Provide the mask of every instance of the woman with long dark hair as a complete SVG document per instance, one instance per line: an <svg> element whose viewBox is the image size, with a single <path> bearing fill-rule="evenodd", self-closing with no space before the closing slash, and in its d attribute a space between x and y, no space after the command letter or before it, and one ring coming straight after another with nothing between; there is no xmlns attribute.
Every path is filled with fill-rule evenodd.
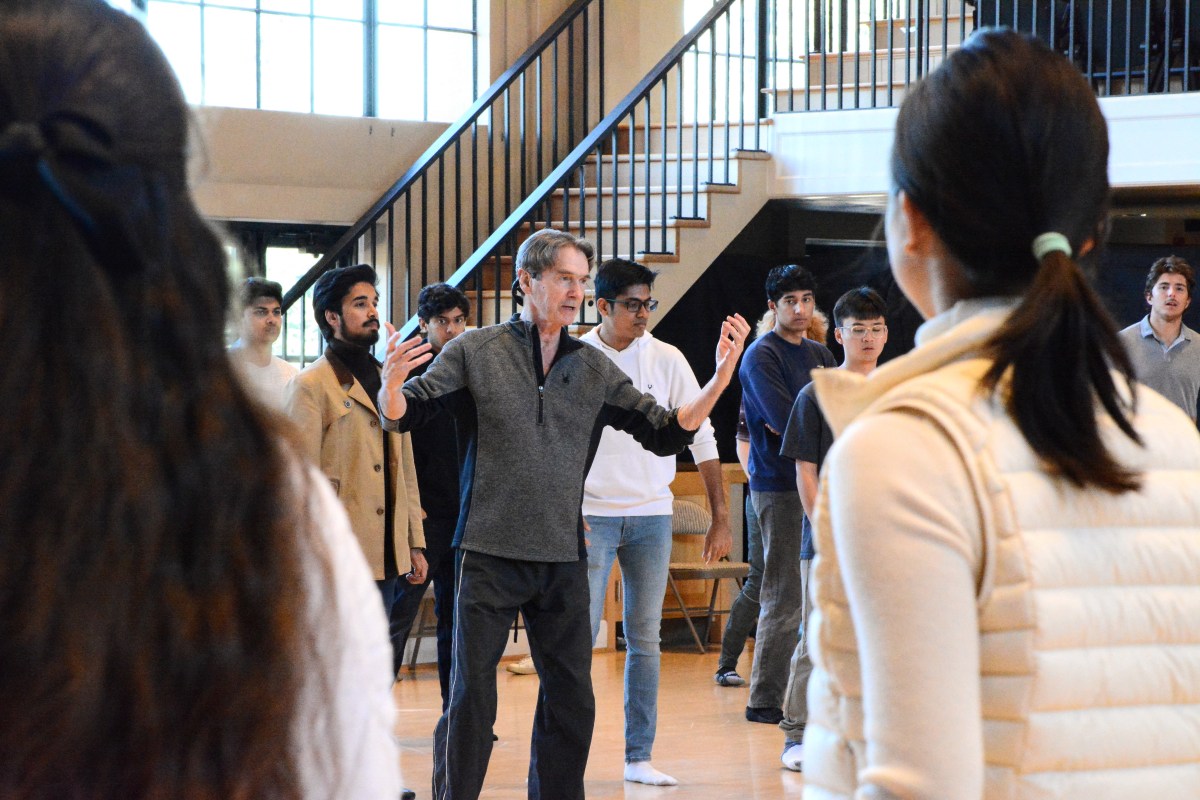
<svg viewBox="0 0 1200 800"><path fill-rule="evenodd" d="M399 792L385 620L364 562L328 484L294 455L276 421L238 386L222 344L229 292L223 248L192 205L186 179L188 115L178 83L140 23L96 0L6 0L0 7L0 335L9 347L0 381L0 798L395 798Z"/></svg>
<svg viewBox="0 0 1200 800"><path fill-rule="evenodd" d="M1133 384L1130 362L1082 269L1102 242L1108 201L1106 124L1089 86L1069 62L1034 39L1008 31L979 31L906 97L897 120L886 228L891 268L906 295L926 318L915 350L863 378L833 369L814 374L817 395L837 438L825 464L816 518L815 610L810 639L816 669L810 683L804 766L807 798L1200 798L1200 437L1189 419L1163 397Z"/></svg>

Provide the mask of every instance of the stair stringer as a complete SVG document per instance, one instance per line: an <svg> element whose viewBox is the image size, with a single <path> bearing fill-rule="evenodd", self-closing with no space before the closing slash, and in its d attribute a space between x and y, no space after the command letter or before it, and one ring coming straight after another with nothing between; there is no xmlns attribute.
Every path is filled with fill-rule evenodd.
<svg viewBox="0 0 1200 800"><path fill-rule="evenodd" d="M647 327L650 331L665 316L726 248L746 227L770 199L774 170L771 160L760 155L755 157L739 157L738 174L738 193L715 193L709 196L708 227L680 229L678 235L678 263L648 264L659 272L654 285L654 296L661 302Z"/></svg>

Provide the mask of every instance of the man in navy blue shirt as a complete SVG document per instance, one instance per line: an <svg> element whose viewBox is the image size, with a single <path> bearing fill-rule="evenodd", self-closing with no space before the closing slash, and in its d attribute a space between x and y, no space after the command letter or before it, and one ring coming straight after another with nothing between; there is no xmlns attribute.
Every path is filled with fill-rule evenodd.
<svg viewBox="0 0 1200 800"><path fill-rule="evenodd" d="M750 439L750 488L753 507L761 529L764 549L764 570L760 595L760 608L746 718L751 721L778 724L782 718L781 708L788 679L789 663L799 637L803 595L800 564L803 511L795 480L795 462L780 455L782 435L797 395L809 382L812 369L837 366L834 357L826 347L805 337L815 309L815 281L810 271L796 264L773 268L765 281L768 306L777 314L774 328L747 348L739 372Z"/></svg>

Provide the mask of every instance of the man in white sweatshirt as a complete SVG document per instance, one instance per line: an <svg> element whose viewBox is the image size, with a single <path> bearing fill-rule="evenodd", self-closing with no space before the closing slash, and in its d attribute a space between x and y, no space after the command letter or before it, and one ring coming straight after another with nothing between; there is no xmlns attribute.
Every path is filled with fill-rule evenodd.
<svg viewBox="0 0 1200 800"><path fill-rule="evenodd" d="M626 781L654 785L676 785L676 779L655 769L650 762L656 727L662 605L667 583L672 541L672 495L669 486L675 475L675 458L654 456L625 433L606 427L585 484L583 511L590 530L587 547L591 621L593 642L598 635L608 579L615 558L620 563L623 583L623 623L627 649L625 671ZM697 395L701 389L686 359L677 348L656 339L646 331L648 319L659 303L650 296L656 273L636 262L613 258L600 266L595 277L595 296L602 323L581 338L604 353L626 373L639 390L653 395L663 407L676 407ZM706 562L728 555L731 545L728 512L715 437L711 424L705 419L689 448L699 469L713 514L703 551Z"/></svg>

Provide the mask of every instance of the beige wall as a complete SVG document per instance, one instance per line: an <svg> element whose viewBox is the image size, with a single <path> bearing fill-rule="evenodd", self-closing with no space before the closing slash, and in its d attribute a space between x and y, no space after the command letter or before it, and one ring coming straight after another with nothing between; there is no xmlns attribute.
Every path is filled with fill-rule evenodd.
<svg viewBox="0 0 1200 800"><path fill-rule="evenodd" d="M354 222L447 127L440 123L405 122L215 107L194 108L200 139L192 165L194 194L204 215L219 219L347 224Z"/></svg>
<svg viewBox="0 0 1200 800"><path fill-rule="evenodd" d="M606 7L607 46L606 94L609 104L614 103L630 91L649 71L684 35L681 0L608 0Z"/></svg>

